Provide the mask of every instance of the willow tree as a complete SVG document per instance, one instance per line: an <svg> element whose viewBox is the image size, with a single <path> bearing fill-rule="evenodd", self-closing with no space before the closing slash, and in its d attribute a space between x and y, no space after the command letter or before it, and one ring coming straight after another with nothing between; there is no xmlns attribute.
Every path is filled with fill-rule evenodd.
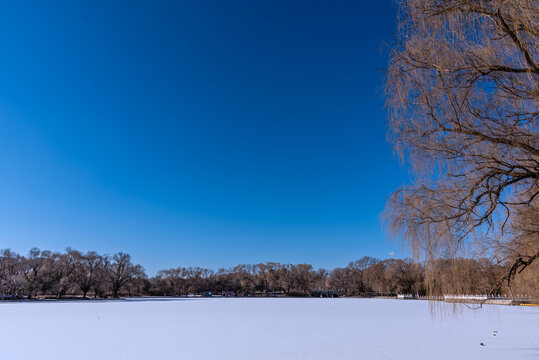
<svg viewBox="0 0 539 360"><path fill-rule="evenodd" d="M398 40L391 54L386 81L387 104L389 109L389 137L397 153L411 168L413 176L412 184L402 187L389 198L384 214L385 222L395 236L403 239L411 248L416 256L432 259L451 257L464 250L481 252L510 263L509 281L539 257L539 183L539 6L536 0L404 0L398 3Z"/></svg>

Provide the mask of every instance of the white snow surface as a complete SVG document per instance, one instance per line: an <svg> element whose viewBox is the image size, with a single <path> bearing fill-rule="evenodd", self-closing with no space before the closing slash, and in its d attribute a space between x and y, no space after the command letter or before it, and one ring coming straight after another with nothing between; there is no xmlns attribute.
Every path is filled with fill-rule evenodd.
<svg viewBox="0 0 539 360"><path fill-rule="evenodd" d="M0 360L37 359L124 359L128 360L149 359L342 359L489 359L539 359L539 308L488 305L478 310L471 310L461 304L448 304L440 302L370 299L268 298L179 298L175 299L137 299L114 301L65 301L0 303Z"/></svg>

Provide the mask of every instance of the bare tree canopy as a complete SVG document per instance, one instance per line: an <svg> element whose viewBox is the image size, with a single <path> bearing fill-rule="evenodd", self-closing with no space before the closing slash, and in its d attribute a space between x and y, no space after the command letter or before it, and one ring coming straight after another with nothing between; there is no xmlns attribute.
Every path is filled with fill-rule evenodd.
<svg viewBox="0 0 539 360"><path fill-rule="evenodd" d="M252 264L240 264L232 268L215 270L198 267L180 267L161 270L154 277L147 277L141 265L132 263L130 255L122 252L112 255L101 255L94 251L85 253L69 248L63 253L33 248L25 257L8 249L0 250L0 300L69 298L73 299L102 298L126 296L185 296L189 294L203 294L209 292L226 296L393 296L399 294L413 294L422 296L427 294L425 264L408 259L388 259L382 260L370 257L363 257L341 268L315 270L311 264L286 264L275 262ZM527 271L515 279L511 288L498 280L500 274L507 273L510 267L506 264L498 264L486 258L438 259L429 264L429 275L433 282L429 289L430 295L441 296L445 294L489 294L496 296L519 295L518 302L539 301L539 278L536 273ZM521 238L520 246L526 246L526 238Z"/></svg>
<svg viewBox="0 0 539 360"><path fill-rule="evenodd" d="M453 256L463 249L485 252L501 260L514 262L516 268L510 277L530 264L539 256L539 208L538 202L539 156L539 5L537 0L404 0L399 3L398 42L391 55L386 82L387 104L390 112L389 137L400 157L411 166L414 177L412 185L401 188L390 197L384 215L384 221L394 236L401 237L414 250L414 255L431 259Z"/></svg>

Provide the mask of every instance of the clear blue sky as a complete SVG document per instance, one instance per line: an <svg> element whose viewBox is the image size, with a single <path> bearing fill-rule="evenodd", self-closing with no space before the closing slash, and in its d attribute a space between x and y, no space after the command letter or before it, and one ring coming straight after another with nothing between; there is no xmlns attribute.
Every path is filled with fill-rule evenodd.
<svg viewBox="0 0 539 360"><path fill-rule="evenodd" d="M380 45L391 38L395 29L395 11L392 0L377 1L84 1L4 1L0 6L0 247L26 253L32 246L60 251L68 246L105 253L128 252L152 274L160 268L197 265L214 268L267 261L312 263L316 268L342 266L365 255L386 258L391 251L402 257L400 245L390 243L378 220L388 194L408 179L385 139L386 113L381 89L388 53Z"/></svg>

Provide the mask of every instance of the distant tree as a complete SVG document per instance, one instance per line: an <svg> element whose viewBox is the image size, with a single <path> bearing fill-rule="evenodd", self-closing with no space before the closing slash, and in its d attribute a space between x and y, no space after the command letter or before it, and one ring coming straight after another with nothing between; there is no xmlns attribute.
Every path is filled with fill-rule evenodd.
<svg viewBox="0 0 539 360"><path fill-rule="evenodd" d="M313 285L313 289L324 290L328 288L328 281L330 274L327 269L319 269L315 272L314 276Z"/></svg>
<svg viewBox="0 0 539 360"><path fill-rule="evenodd" d="M349 263L348 267L349 271L348 275L349 277L349 289L355 294L359 294L364 293L366 289L365 282L365 270L380 261L371 257L366 256L362 258L353 262Z"/></svg>
<svg viewBox="0 0 539 360"><path fill-rule="evenodd" d="M107 273L107 266L109 262L107 260L107 255L101 256L102 260L101 264L96 270L93 284L94 298L103 298L108 290L110 281L110 278Z"/></svg>
<svg viewBox="0 0 539 360"><path fill-rule="evenodd" d="M296 274L296 278L297 290L305 293L309 293L312 288L316 275L311 264L299 264L295 266Z"/></svg>
<svg viewBox="0 0 539 360"><path fill-rule="evenodd" d="M82 293L84 298L86 298L88 293L96 284L99 279L99 273L102 269L103 263L103 258L94 251L87 252L86 254L83 254L78 251L72 250L71 254L74 260L74 269L70 276L70 281L78 287Z"/></svg>
<svg viewBox="0 0 539 360"><path fill-rule="evenodd" d="M255 291L256 283L255 279L257 270L255 265L246 264L237 265L233 270L236 279L235 281L239 282L239 285L243 293L248 295Z"/></svg>
<svg viewBox="0 0 539 360"><path fill-rule="evenodd" d="M388 260L384 261L378 261L370 266L365 270L365 287L368 292L374 292L380 294L386 294L388 291L386 272L386 268L388 264Z"/></svg>
<svg viewBox="0 0 539 360"><path fill-rule="evenodd" d="M415 263L409 259L405 260L399 259L391 259L386 261L385 279L388 288L384 291L389 293L412 294L424 294L423 288L424 280L423 269L420 264Z"/></svg>
<svg viewBox="0 0 539 360"><path fill-rule="evenodd" d="M0 294L11 295L19 295L23 288L22 266L22 257L9 249L4 249L0 251Z"/></svg>
<svg viewBox="0 0 539 360"><path fill-rule="evenodd" d="M170 269L162 270L158 272L156 278L159 283L159 290L162 295L181 295L184 282L184 277L183 279L184 272L184 268L172 268Z"/></svg>
<svg viewBox="0 0 539 360"><path fill-rule="evenodd" d="M26 292L28 298L30 299L37 295L42 288L41 285L45 276L46 270L46 255L49 253L42 254L41 250L37 248L32 248L29 252L27 257L22 261L21 272L24 278L24 285Z"/></svg>
<svg viewBox="0 0 539 360"><path fill-rule="evenodd" d="M51 292L59 297L63 296L74 288L74 284L70 281L70 276L73 272L75 268L75 260L72 254L74 250L67 248L65 253L55 252L50 254L49 260L50 268L47 287L49 288Z"/></svg>
<svg viewBox="0 0 539 360"><path fill-rule="evenodd" d="M331 289L342 291L344 295L348 294L351 286L350 275L350 269L346 268L335 268L331 273L328 282Z"/></svg>
<svg viewBox="0 0 539 360"><path fill-rule="evenodd" d="M287 264L282 266L280 279L281 283L281 288L286 292L284 293L288 295L293 288L295 283L295 266L291 264Z"/></svg>
<svg viewBox="0 0 539 360"><path fill-rule="evenodd" d="M273 267L273 263L269 263L265 264L261 263L256 265L258 282L257 290L262 291L266 293L271 290L270 289L271 273Z"/></svg>
<svg viewBox="0 0 539 360"><path fill-rule="evenodd" d="M113 297L118 297L119 293L128 283L132 283L137 279L145 276L142 266L132 264L130 255L125 253L120 252L110 257L104 257L104 265L105 273L110 283Z"/></svg>

